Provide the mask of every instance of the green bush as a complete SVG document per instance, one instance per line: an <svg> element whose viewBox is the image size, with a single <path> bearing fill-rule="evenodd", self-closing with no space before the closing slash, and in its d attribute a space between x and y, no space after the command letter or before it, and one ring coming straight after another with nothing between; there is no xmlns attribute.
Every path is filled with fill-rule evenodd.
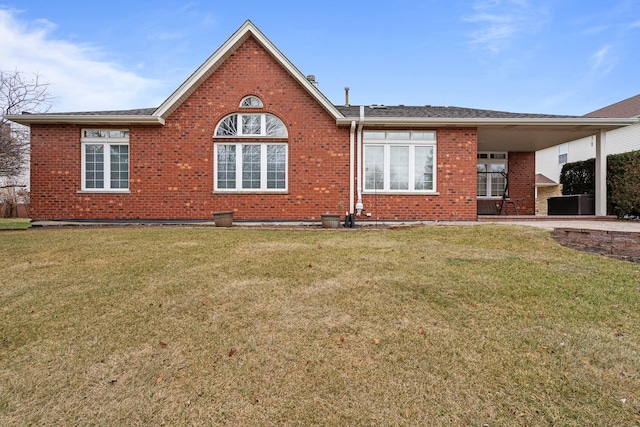
<svg viewBox="0 0 640 427"><path fill-rule="evenodd" d="M608 156L607 161L607 178L608 208L609 212L619 217L627 215L638 216L640 213L640 150L631 152Z"/></svg>
<svg viewBox="0 0 640 427"><path fill-rule="evenodd" d="M562 185L562 192L564 195L585 194L594 194L595 190L595 159L591 159L583 161L568 163L563 166L560 177L560 182Z"/></svg>
<svg viewBox="0 0 640 427"><path fill-rule="evenodd" d="M628 215L635 216L640 216L640 150L625 153L607 156L607 205L608 213L621 217ZM563 185L563 195L584 194L595 194L595 158L583 161L568 163L563 166L559 182Z"/></svg>

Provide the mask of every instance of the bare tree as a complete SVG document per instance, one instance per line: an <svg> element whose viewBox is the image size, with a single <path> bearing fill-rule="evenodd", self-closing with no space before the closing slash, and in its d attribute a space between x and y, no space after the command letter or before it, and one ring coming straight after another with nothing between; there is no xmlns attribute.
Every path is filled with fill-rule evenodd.
<svg viewBox="0 0 640 427"><path fill-rule="evenodd" d="M0 178L6 182L15 180L23 171L28 159L29 141L29 128L5 120L3 115L12 115L24 113L46 113L52 106L53 98L48 91L50 84L44 80L41 75L25 73L17 71L11 72L0 71Z"/></svg>

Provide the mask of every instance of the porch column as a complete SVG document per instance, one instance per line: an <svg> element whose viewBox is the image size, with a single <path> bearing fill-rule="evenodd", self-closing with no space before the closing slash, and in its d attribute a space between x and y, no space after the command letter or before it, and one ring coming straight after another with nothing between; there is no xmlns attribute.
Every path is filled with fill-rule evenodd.
<svg viewBox="0 0 640 427"><path fill-rule="evenodd" d="M606 216L607 212L607 198L606 175L607 164L606 161L606 131L600 130L598 134L596 134L596 148L595 171L595 216Z"/></svg>

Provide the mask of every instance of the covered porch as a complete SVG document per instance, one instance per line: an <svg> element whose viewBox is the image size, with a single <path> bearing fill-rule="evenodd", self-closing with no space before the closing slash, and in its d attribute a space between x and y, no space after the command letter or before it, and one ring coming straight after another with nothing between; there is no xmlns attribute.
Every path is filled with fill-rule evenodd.
<svg viewBox="0 0 640 427"><path fill-rule="evenodd" d="M506 153L505 170L483 171L491 178L495 179L495 184L505 190L501 193L493 193L491 197L483 196L480 188L477 200L479 220L483 217L505 216L515 218L535 218L535 151L589 136L595 136L596 146L596 161L595 216L603 218L607 217L606 158L606 137L608 131L635 123L638 119L623 119L568 117L558 118L507 120L481 123L477 128L479 161L479 189L483 183L481 162L489 166L491 159L482 160L483 153Z"/></svg>

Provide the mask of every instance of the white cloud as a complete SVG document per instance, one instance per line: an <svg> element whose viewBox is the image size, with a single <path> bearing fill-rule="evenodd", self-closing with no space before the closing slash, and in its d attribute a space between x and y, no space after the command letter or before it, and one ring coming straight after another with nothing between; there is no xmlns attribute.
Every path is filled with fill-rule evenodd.
<svg viewBox="0 0 640 427"><path fill-rule="evenodd" d="M165 32L160 32L153 34L151 34L147 37L151 40L155 40L166 41L176 40L184 38L184 34L180 32L169 32L163 31Z"/></svg>
<svg viewBox="0 0 640 427"><path fill-rule="evenodd" d="M98 48L92 45L54 39L51 34L55 27L54 23L42 19L31 23L19 21L19 12L14 10L0 9L0 67L6 71L20 71L28 73L40 73L51 85L50 93L58 100L51 111L77 111L121 109L152 107L162 102L154 92L162 88L161 82L145 78L124 69L117 64L100 60L101 53Z"/></svg>
<svg viewBox="0 0 640 427"><path fill-rule="evenodd" d="M534 8L530 6L528 0L478 0L475 5L473 14L464 18L465 22L476 23L477 29L471 33L471 43L482 47L494 53L498 53L510 46L514 39L519 33L536 32L547 20L545 9L538 5Z"/></svg>
<svg viewBox="0 0 640 427"><path fill-rule="evenodd" d="M611 49L611 45L605 45L599 50L591 56L590 61L593 70L598 72L604 75L608 74L613 68L613 61L610 53Z"/></svg>

